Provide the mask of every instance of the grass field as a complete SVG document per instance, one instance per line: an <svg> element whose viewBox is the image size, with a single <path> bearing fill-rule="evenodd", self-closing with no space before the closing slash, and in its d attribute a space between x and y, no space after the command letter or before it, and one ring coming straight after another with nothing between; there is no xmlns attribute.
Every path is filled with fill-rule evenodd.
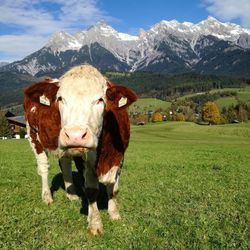
<svg viewBox="0 0 250 250"><path fill-rule="evenodd" d="M154 111L161 108L161 109L165 110L169 108L171 105L171 103L169 102L164 101L154 98L139 98L135 103L130 106L129 111L134 112L141 112Z"/></svg>
<svg viewBox="0 0 250 250"><path fill-rule="evenodd" d="M239 103L238 102L235 97L222 97L224 98L220 98L214 102L216 102L216 103L220 108L221 110L224 107L235 106Z"/></svg>
<svg viewBox="0 0 250 250"><path fill-rule="evenodd" d="M173 122L132 127L132 137L121 176L120 191L118 198L122 220L118 222L110 222L106 210L102 208L101 213L104 225L104 235L100 237L91 237L86 233L87 217L82 210L82 201L71 202L67 200L61 187L54 194L54 203L48 207L42 203L40 195L40 178L36 175L35 160L26 140L10 140L0 141L0 212L0 249L250 249L250 123L244 124L213 126L201 126L191 123L177 123ZM54 183L60 179L61 175L55 159L51 157L50 183Z"/></svg>
<svg viewBox="0 0 250 250"><path fill-rule="evenodd" d="M229 88L219 89L214 89L210 91L208 91L212 94L219 92L237 92L239 101L246 103L249 105L250 105L250 87L246 87L245 89L235 88ZM220 108L225 107L227 107L233 105L237 105L238 103L237 99L234 97L223 97L216 100L216 102ZM197 95L199 95L202 93L197 93L193 94L189 94L178 98L178 100L184 100Z"/></svg>

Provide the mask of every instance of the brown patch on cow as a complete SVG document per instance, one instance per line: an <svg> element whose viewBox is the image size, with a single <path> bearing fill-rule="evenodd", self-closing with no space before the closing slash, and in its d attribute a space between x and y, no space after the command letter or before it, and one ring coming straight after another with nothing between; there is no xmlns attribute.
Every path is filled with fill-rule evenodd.
<svg viewBox="0 0 250 250"><path fill-rule="evenodd" d="M117 85L113 85L113 84L109 82L108 85L109 87L106 92L107 100L107 110L115 110L123 108L123 109L128 107L129 106L138 99L137 98L136 94L133 91L126 87ZM126 98L127 100L125 105L122 105L122 107L120 107L119 102L122 98Z"/></svg>
<svg viewBox="0 0 250 250"><path fill-rule="evenodd" d="M96 173L98 177L105 174L114 166L119 166L123 160L125 151L128 147L130 135L130 123L128 113L128 106L134 102L137 98L136 94L131 90L125 87L111 84L109 82L108 88L106 93L107 97L106 110L104 117L103 129L98 148L98 159L96 169ZM127 98L126 104L119 108L119 100L122 98Z"/></svg>
<svg viewBox="0 0 250 250"><path fill-rule="evenodd" d="M57 149L58 145L58 140L60 129L60 115L57 102L56 101L56 94L59 88L56 83L54 83L49 80L45 80L34 84L26 88L24 92L25 96L24 99L24 103L25 117L29 124L30 128L30 135L33 143L34 143L36 151L39 155L45 148L51 150ZM40 103L40 96L44 96L49 100L50 104L49 106Z"/></svg>

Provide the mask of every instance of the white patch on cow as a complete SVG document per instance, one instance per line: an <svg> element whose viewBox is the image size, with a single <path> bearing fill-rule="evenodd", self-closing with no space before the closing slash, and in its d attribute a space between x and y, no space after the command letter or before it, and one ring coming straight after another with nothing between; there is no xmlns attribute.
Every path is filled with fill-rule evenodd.
<svg viewBox="0 0 250 250"><path fill-rule="evenodd" d="M28 137L31 147L35 155L37 162L37 171L39 176L40 174L42 181L42 200L48 205L52 203L53 201L49 185L48 181L48 177L49 163L48 158L46 152L43 151L42 153L38 154L36 151L34 143L32 143L32 140L30 136L30 127L28 122L27 121L26 125Z"/></svg>
<svg viewBox="0 0 250 250"><path fill-rule="evenodd" d="M72 161L71 157L63 157L59 159L62 172L64 181L65 189L67 198L72 201L74 200L78 200L79 198L76 194L75 187L73 183L72 172Z"/></svg>
<svg viewBox="0 0 250 250"><path fill-rule="evenodd" d="M30 110L30 112L35 113L37 108L35 107L37 106L33 106Z"/></svg>
<svg viewBox="0 0 250 250"><path fill-rule="evenodd" d="M103 233L103 226L100 215L96 202L92 202L94 203L89 204L88 209L88 230L90 234L94 235L98 235Z"/></svg>
<svg viewBox="0 0 250 250"><path fill-rule="evenodd" d="M116 179L115 183L107 185L107 192L109 200L108 203L108 212L111 220L120 220L121 218L120 214L119 213L118 205L117 204L116 195L118 191L119 181L119 174Z"/></svg>
<svg viewBox="0 0 250 250"><path fill-rule="evenodd" d="M110 200L109 198L108 205L108 212L111 220L120 220L121 218L120 214L119 213L117 202L116 198L111 198Z"/></svg>
<svg viewBox="0 0 250 250"><path fill-rule="evenodd" d="M65 147L62 134L65 129L74 128L88 129L90 134L89 139L83 146L87 148L95 149L98 144L98 140L102 127L105 102L106 100L105 95L107 87L106 80L98 70L89 65L82 65L73 68L67 72L59 79L60 83L59 89L57 93L57 97L59 100L59 107L61 118L61 125L62 129L59 138L59 146Z"/></svg>
<svg viewBox="0 0 250 250"><path fill-rule="evenodd" d="M49 205L50 204L53 202L49 185L48 180L48 170L50 166L49 165L47 154L44 152L40 153L42 154L36 154L36 156L38 167L38 174L41 176L42 180L42 198L45 203Z"/></svg>
<svg viewBox="0 0 250 250"><path fill-rule="evenodd" d="M126 105L127 103L127 98L125 97L121 97L118 103L118 107L122 107Z"/></svg>
<svg viewBox="0 0 250 250"><path fill-rule="evenodd" d="M36 133L36 137L37 141L41 142L40 139L39 135L40 134Z"/></svg>
<svg viewBox="0 0 250 250"><path fill-rule="evenodd" d="M51 79L50 82L53 83L59 83L59 79L55 78L53 79Z"/></svg>
<svg viewBox="0 0 250 250"><path fill-rule="evenodd" d="M114 184L116 182L117 176L117 172L119 168L118 166L113 166L107 173L98 177L100 183L102 183L106 185L107 184Z"/></svg>

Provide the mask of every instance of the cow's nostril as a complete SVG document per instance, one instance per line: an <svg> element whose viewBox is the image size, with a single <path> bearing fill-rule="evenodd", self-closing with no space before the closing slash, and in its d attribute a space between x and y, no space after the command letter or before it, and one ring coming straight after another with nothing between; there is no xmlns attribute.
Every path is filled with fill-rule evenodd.
<svg viewBox="0 0 250 250"><path fill-rule="evenodd" d="M68 139L70 138L70 137L65 130L65 134Z"/></svg>
<svg viewBox="0 0 250 250"><path fill-rule="evenodd" d="M82 140L83 139L86 137L87 133L86 131L82 136Z"/></svg>

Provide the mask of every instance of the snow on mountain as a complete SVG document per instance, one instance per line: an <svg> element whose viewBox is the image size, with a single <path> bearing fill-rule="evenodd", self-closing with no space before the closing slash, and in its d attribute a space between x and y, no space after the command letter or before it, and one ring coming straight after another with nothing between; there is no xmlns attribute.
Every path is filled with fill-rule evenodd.
<svg viewBox="0 0 250 250"><path fill-rule="evenodd" d="M1 67L5 66L9 64L8 62L0 62L0 67Z"/></svg>
<svg viewBox="0 0 250 250"><path fill-rule="evenodd" d="M157 71L157 69L164 70L172 67L173 72L178 67L185 69L191 69L208 54L204 52L207 48L212 51L215 46L219 47L223 52L223 48L233 45L237 45L239 49L250 49L250 29L245 29L236 24L228 23L222 23L212 17L208 17L207 19L195 24L188 22L181 23L176 20L168 21L164 20L154 25L147 31L140 29L138 36L132 36L128 34L118 32L104 22L99 22L92 26L73 35L67 33L62 31L54 34L43 48L20 61L1 67L1 70L13 69L23 73L26 72L33 75L58 71L77 63L93 63L101 69L107 66L107 62L112 62L112 66L108 69L116 69L119 63L119 70L128 70L132 71L141 70L148 70ZM222 46L218 41L225 41Z"/></svg>
<svg viewBox="0 0 250 250"><path fill-rule="evenodd" d="M91 44L97 42L102 46L107 49L111 52L120 60L128 63L129 64L131 63L130 52L137 45L139 38L136 36L132 36L124 33L120 33L115 30L104 22L98 22L96 25L92 26L87 30L82 31L76 34L75 35L76 39L83 45L81 46L88 45L88 46Z"/></svg>
<svg viewBox="0 0 250 250"><path fill-rule="evenodd" d="M64 32L60 31L62 32L55 33L49 40L45 47L50 48L53 52L57 52L69 50L79 50L82 46L80 42L73 36Z"/></svg>
<svg viewBox="0 0 250 250"><path fill-rule="evenodd" d="M230 23L222 23L213 17L209 16L207 19L195 24L189 22L185 22L181 23L175 20L169 21L164 20L154 25L147 33L156 37L170 35L170 34L183 39L194 42L201 36L211 35L223 40L235 42L237 43L237 41L240 37L242 35L250 36L250 29L245 29L238 25ZM243 44L246 46L250 48L250 44Z"/></svg>
<svg viewBox="0 0 250 250"><path fill-rule="evenodd" d="M209 17L205 20L200 22L197 26L199 30L201 35L212 35L219 38L223 40L236 42L240 35L245 33L249 35L250 35L250 31L249 29L245 29L241 27L238 25L230 23L222 23L220 22L216 19L212 17Z"/></svg>

